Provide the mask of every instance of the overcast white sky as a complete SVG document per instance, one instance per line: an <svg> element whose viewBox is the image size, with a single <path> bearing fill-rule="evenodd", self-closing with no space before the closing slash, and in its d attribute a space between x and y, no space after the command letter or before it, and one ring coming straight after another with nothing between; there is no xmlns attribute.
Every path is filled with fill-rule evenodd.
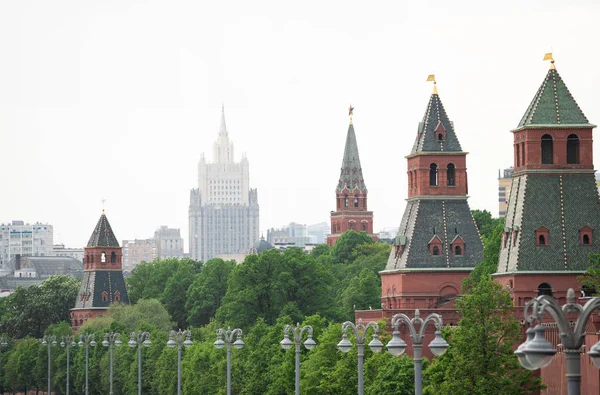
<svg viewBox="0 0 600 395"><path fill-rule="evenodd" d="M251 185L258 188L262 231L294 221L309 224L330 220L348 124L347 109L350 102L355 108L354 122L376 230L399 225L407 193L406 161L431 91L426 75L436 73L440 95L465 151L471 152L467 158L471 208L487 209L497 216L497 169L512 165L512 129L516 126L546 74L549 65L541 60L545 52L554 51L557 68L591 123L600 123L598 28L600 2L594 1L396 1L129 1L1 1L0 5L0 164L0 223L17 219L47 222L55 226L55 240L76 248L85 245L106 201L106 212L118 239L149 238L160 224L181 228L187 250L189 190L197 184L197 164L202 151L212 158L212 144L218 134L221 102L225 103L228 132L235 145L236 161L244 151L250 160ZM597 140L594 155L600 157Z"/></svg>

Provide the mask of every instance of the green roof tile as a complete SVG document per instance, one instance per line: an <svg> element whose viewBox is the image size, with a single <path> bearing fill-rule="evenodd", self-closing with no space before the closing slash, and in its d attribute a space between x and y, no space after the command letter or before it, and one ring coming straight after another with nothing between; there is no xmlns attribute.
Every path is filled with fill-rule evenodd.
<svg viewBox="0 0 600 395"><path fill-rule="evenodd" d="M350 124L348 129L340 177L337 187L337 191L341 191L346 187L351 191L357 188L362 192L368 192L364 182L356 137L353 124Z"/></svg>
<svg viewBox="0 0 600 395"><path fill-rule="evenodd" d="M87 247L119 247L119 244L114 234L105 214L103 213L100 218L88 242Z"/></svg>

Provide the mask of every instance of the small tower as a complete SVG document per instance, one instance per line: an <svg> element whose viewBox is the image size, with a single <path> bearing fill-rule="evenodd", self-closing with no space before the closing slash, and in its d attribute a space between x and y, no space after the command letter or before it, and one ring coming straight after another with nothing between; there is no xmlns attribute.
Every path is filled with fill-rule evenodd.
<svg viewBox="0 0 600 395"><path fill-rule="evenodd" d="M592 132L595 125L590 124L573 97L555 67L552 58L549 53L546 58L551 60L550 69L513 134L514 158L514 169L497 272L494 278L512 292L514 304L520 307L539 294L551 294L563 305L568 288L582 289L576 278L589 267L588 256L592 253L600 253L600 208L593 167Z"/></svg>
<svg viewBox="0 0 600 395"><path fill-rule="evenodd" d="M483 245L467 201L468 197L466 154L462 149L453 126L446 113L435 86L422 120L419 124L417 136L411 152L407 157L408 189L407 205L385 271L381 272L382 284L382 307L387 310L410 309L438 309L444 307L461 293L461 282L483 258ZM434 81L433 75L428 80Z"/></svg>
<svg viewBox="0 0 600 395"><path fill-rule="evenodd" d="M122 270L122 251L103 210L102 214L84 250L84 275L76 303L76 307L71 310L72 327L75 331L87 320L104 314L112 302L128 303L128 297Z"/></svg>
<svg viewBox="0 0 600 395"><path fill-rule="evenodd" d="M354 128L352 123L353 107L350 107L349 111L350 121L346 141L340 176L336 190L336 211L331 211L331 234L327 239L327 243L330 247L333 246L342 233L349 230L362 231L376 238L373 234L373 211L368 211L367 202L367 196L368 192L363 177L362 168L360 162L359 153Z"/></svg>

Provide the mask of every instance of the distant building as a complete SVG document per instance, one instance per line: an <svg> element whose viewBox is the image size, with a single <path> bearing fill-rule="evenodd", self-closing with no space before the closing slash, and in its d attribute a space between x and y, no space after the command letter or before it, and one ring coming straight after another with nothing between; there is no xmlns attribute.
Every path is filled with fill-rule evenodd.
<svg viewBox="0 0 600 395"><path fill-rule="evenodd" d="M162 226L157 230L155 231L154 238L156 246L157 257L160 259L171 258L182 258L184 255L184 241L180 234L180 229L170 228L166 226Z"/></svg>
<svg viewBox="0 0 600 395"><path fill-rule="evenodd" d="M53 250L52 255L59 257L71 257L80 261L83 262L84 250L83 248L66 248L64 244L53 244Z"/></svg>
<svg viewBox="0 0 600 395"><path fill-rule="evenodd" d="M138 263L143 262L151 262L158 257L156 239L136 239L134 240L122 240L123 262L123 269L127 271L133 270Z"/></svg>
<svg viewBox="0 0 600 395"><path fill-rule="evenodd" d="M390 244L393 244L393 242L399 230L399 227L387 227L389 228L384 228L380 230L378 234L378 238L380 241L384 241Z"/></svg>
<svg viewBox="0 0 600 395"><path fill-rule="evenodd" d="M505 218L506 212L508 205L508 201L511 189L514 168L512 166L504 170L502 175L499 169L498 176L498 191L499 213L499 218Z"/></svg>
<svg viewBox="0 0 600 395"><path fill-rule="evenodd" d="M34 224L26 224L20 220L15 220L10 223L4 224L0 224L0 265L5 265L17 255L23 256L51 256L53 251L53 226L49 224L43 224L38 222Z"/></svg>
<svg viewBox="0 0 600 395"><path fill-rule="evenodd" d="M286 227L277 229L273 228L267 231L267 237L266 241L273 245L278 244L291 244L299 247L303 247L307 244L310 244L315 242L308 232L308 227L305 225L292 222Z"/></svg>
<svg viewBox="0 0 600 395"><path fill-rule="evenodd" d="M213 148L213 163L208 163L202 154L198 167L198 188L191 190L190 195L189 218L189 246L191 258L205 262L214 257L224 255L233 255L248 252L255 242L259 240L259 207L256 189L249 189L249 161L244 155L240 162L234 162L234 154L233 143L229 140L223 109L221 120L220 131Z"/></svg>
<svg viewBox="0 0 600 395"><path fill-rule="evenodd" d="M311 238L311 243L320 244L325 244L327 241L327 237L330 233L330 225L326 222L321 222L321 223L310 225L308 227L308 233Z"/></svg>
<svg viewBox="0 0 600 395"><path fill-rule="evenodd" d="M15 291L19 287L26 287L39 284L43 281L54 275L66 275L78 278L81 278L83 274L83 265L81 261L71 257L41 256L23 256L17 255L7 264L3 268L0 274L0 289L8 291L8 293Z"/></svg>

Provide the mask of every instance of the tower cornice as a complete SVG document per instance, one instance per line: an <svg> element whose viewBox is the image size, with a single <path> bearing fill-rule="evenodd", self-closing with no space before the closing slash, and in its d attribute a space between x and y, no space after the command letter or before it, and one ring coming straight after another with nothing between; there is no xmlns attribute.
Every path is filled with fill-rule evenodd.
<svg viewBox="0 0 600 395"><path fill-rule="evenodd" d="M597 127L597 125L591 124L543 124L539 125L531 125L523 126L509 131L513 133L519 132L524 130L528 130L545 129L543 130L552 129L560 129L564 130L575 129L593 129Z"/></svg>
<svg viewBox="0 0 600 395"><path fill-rule="evenodd" d="M444 152L428 151L424 152L423 151L419 152L413 153L404 157L408 159L415 157L422 156L465 156L469 154L469 152L459 151L461 152Z"/></svg>

